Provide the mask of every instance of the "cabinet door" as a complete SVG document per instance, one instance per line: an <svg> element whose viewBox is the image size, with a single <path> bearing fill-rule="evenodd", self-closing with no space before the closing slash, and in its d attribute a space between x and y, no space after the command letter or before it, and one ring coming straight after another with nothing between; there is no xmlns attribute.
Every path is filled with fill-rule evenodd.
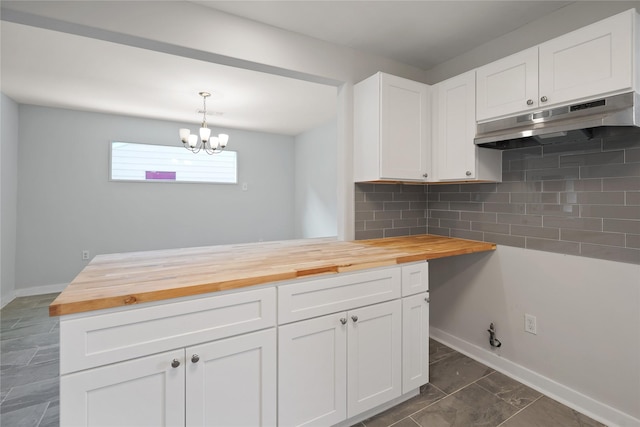
<svg viewBox="0 0 640 427"><path fill-rule="evenodd" d="M538 47L534 47L476 69L477 90L477 109L476 116L478 121L515 114L530 109L538 107Z"/></svg>
<svg viewBox="0 0 640 427"><path fill-rule="evenodd" d="M632 20L635 16L630 12L625 12L539 45L539 95L541 100L546 100L540 105L564 103L602 94L627 90L631 89L633 84L632 43Z"/></svg>
<svg viewBox="0 0 640 427"><path fill-rule="evenodd" d="M276 332L273 328L266 330L216 341L186 349L186 426L226 427L231 426L276 426Z"/></svg>
<svg viewBox="0 0 640 427"><path fill-rule="evenodd" d="M278 426L326 426L335 424L346 419L346 378L347 340L346 313L342 312L278 327Z"/></svg>
<svg viewBox="0 0 640 427"><path fill-rule="evenodd" d="M401 395L401 300L396 300L348 311L348 380L347 384L348 396L348 417L352 417L374 407L387 402Z"/></svg>
<svg viewBox="0 0 640 427"><path fill-rule="evenodd" d="M429 100L429 87L424 84L386 74L380 73L380 178L406 180L424 180L424 174L429 174L431 161L430 157Z"/></svg>
<svg viewBox="0 0 640 427"><path fill-rule="evenodd" d="M403 375L402 388L403 394L415 389L427 383L429 379L429 349L428 345L429 335L429 305L428 292L407 297L402 299L403 344L403 360L402 365Z"/></svg>
<svg viewBox="0 0 640 427"><path fill-rule="evenodd" d="M185 382L184 349L140 358L62 376L60 382L60 426L123 427L130 427L184 426L185 416L185 405L184 388ZM181 364L175 368L170 365L175 358Z"/></svg>
<svg viewBox="0 0 640 427"><path fill-rule="evenodd" d="M471 71L442 82L436 85L436 136L433 143L434 153L434 165L436 169L436 179L441 180L468 180L476 178L476 147L474 143L476 121L475 116L475 71Z"/></svg>

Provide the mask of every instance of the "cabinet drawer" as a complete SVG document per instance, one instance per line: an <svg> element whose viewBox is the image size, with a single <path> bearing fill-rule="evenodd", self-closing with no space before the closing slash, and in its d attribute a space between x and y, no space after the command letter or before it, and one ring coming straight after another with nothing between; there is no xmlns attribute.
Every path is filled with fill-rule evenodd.
<svg viewBox="0 0 640 427"><path fill-rule="evenodd" d="M275 299L275 287L250 291L195 299L146 307L137 306L130 310L60 320L61 374L77 371L172 349L196 344L274 326L276 322Z"/></svg>
<svg viewBox="0 0 640 427"><path fill-rule="evenodd" d="M399 298L401 293L401 267L396 267L356 273L342 274L317 280L313 280L278 286L278 320L280 324L301 320Z"/></svg>
<svg viewBox="0 0 640 427"><path fill-rule="evenodd" d="M427 262L418 263L402 266L402 295L403 297L422 292L427 292L429 289L428 266Z"/></svg>

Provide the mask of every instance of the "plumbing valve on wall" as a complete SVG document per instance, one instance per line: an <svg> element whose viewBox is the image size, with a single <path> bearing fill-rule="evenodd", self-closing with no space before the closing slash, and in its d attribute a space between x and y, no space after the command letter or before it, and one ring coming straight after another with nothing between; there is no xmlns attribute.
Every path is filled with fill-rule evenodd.
<svg viewBox="0 0 640 427"><path fill-rule="evenodd" d="M493 323L491 323L489 327L488 331L490 335L489 340L490 345L495 348L499 348L502 344L498 339L497 340L495 327Z"/></svg>

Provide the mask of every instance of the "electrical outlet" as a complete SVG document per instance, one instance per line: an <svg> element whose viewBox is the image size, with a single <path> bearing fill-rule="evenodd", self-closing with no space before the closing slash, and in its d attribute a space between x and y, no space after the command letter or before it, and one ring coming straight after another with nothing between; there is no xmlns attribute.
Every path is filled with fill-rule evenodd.
<svg viewBox="0 0 640 427"><path fill-rule="evenodd" d="M535 335L537 332L536 317L532 315L528 314L525 314L524 317L525 320L524 325L524 331Z"/></svg>
<svg viewBox="0 0 640 427"><path fill-rule="evenodd" d="M82 260L89 260L90 256L89 250L83 250L82 253Z"/></svg>

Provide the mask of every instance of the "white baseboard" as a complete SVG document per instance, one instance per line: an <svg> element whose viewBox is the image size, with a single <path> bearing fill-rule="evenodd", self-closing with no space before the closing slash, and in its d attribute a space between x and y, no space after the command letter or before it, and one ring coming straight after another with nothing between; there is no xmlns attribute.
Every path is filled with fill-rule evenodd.
<svg viewBox="0 0 640 427"><path fill-rule="evenodd" d="M430 337L526 385L569 407L586 415L610 427L640 427L640 420L596 400L540 374L497 355L485 349L470 343L432 326L430 330Z"/></svg>
<svg viewBox="0 0 640 427"><path fill-rule="evenodd" d="M58 293L63 291L68 285L68 283L63 284L56 284L17 289L14 290L14 297L12 298L28 296L41 295L53 293Z"/></svg>

